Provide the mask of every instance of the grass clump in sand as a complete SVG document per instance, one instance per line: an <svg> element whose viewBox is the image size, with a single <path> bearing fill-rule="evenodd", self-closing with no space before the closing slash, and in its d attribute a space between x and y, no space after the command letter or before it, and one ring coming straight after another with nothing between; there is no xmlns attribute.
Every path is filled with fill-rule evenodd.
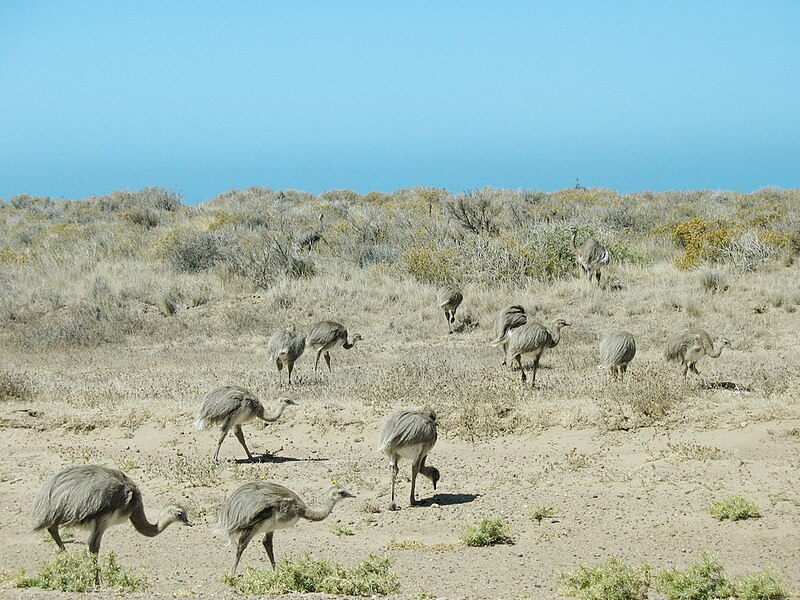
<svg viewBox="0 0 800 600"><path fill-rule="evenodd" d="M580 564L574 572L561 574L563 592L569 595L586 600L645 600L648 596L648 590L650 583L650 568L646 565L635 567L629 565L612 556L607 562L599 563L589 567Z"/></svg>
<svg viewBox="0 0 800 600"><path fill-rule="evenodd" d="M735 591L735 595L738 600L780 600L789 597L782 580L770 569L766 570L750 573L737 579L734 585Z"/></svg>
<svg viewBox="0 0 800 600"><path fill-rule="evenodd" d="M728 598L733 592L733 588L725 573L721 562L704 552L702 552L699 561L692 564L684 571L674 568L662 571L656 576L656 589L665 595L671 600L691 599L696 600L711 600L717 598Z"/></svg>
<svg viewBox="0 0 800 600"><path fill-rule="evenodd" d="M65 551L58 551L54 559L44 564L36 575L27 578L22 570L15 580L16 587L29 588L37 588L67 592L88 592L97 590L96 577L99 569L101 585L119 592L136 592L145 589L148 584L147 577L131 569L118 564L114 552L97 557L87 551L71 554Z"/></svg>
<svg viewBox="0 0 800 600"><path fill-rule="evenodd" d="M247 568L244 577L237 577L228 573L223 577L223 581L241 593L249 595L300 593L316 593L361 596L386 595L396 592L399 587L399 579L390 569L392 562L390 555L378 556L369 553L367 558L353 567L348 568L337 562L333 562L323 559L315 559L306 554L296 561L282 560L274 570Z"/></svg>
<svg viewBox="0 0 800 600"><path fill-rule="evenodd" d="M728 519L734 521L760 517L761 515L755 502L749 500L741 496L732 496L727 498L712 502L709 509L712 516L719 520L724 520Z"/></svg>
<svg viewBox="0 0 800 600"><path fill-rule="evenodd" d="M483 518L476 525L469 524L465 526L461 539L466 545L474 547L480 547L506 543L510 543L511 539L508 535L507 528L499 516L494 518Z"/></svg>
<svg viewBox="0 0 800 600"><path fill-rule="evenodd" d="M552 518L558 515L558 511L553 507L548 506L535 504L529 508L529 515L531 519L539 523L546 518Z"/></svg>

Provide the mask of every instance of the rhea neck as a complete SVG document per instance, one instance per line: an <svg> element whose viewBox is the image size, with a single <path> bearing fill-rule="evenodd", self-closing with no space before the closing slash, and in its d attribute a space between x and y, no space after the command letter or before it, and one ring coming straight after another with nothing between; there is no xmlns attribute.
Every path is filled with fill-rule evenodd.
<svg viewBox="0 0 800 600"><path fill-rule="evenodd" d="M551 335L551 339L552 341L550 346L553 347L557 346L560 341L562 328L566 326L563 324L555 324L554 331Z"/></svg>
<svg viewBox="0 0 800 600"><path fill-rule="evenodd" d="M263 405L261 407L260 414L257 416L264 421L273 422L278 420L282 414L286 407L285 403L281 401L278 404L274 412L270 415L265 414L265 411Z"/></svg>
<svg viewBox="0 0 800 600"><path fill-rule="evenodd" d="M302 516L306 519L312 521L321 521L328 517L338 501L338 498L333 496L328 496L325 505L320 509L313 509L306 506Z"/></svg>
<svg viewBox="0 0 800 600"><path fill-rule="evenodd" d="M142 505L139 503L132 512L130 519L134 527L139 533L148 537L155 537L163 531L171 524L177 521L177 518L166 509L161 512L157 523L150 523L147 518Z"/></svg>

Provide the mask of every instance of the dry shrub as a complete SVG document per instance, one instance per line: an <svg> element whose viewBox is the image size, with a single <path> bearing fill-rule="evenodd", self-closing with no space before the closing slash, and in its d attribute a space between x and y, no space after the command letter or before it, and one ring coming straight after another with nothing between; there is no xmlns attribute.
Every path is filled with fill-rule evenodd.
<svg viewBox="0 0 800 600"><path fill-rule="evenodd" d="M0 402L9 401L24 402L30 400L34 394L34 386L27 374L21 374L3 370L0 374Z"/></svg>
<svg viewBox="0 0 800 600"><path fill-rule="evenodd" d="M640 369L636 377L630 377L623 382L608 382L602 389L602 395L594 398L600 409L600 425L609 430L628 430L649 426L667 419L675 408L679 406L683 398L679 388L672 379L653 369Z"/></svg>

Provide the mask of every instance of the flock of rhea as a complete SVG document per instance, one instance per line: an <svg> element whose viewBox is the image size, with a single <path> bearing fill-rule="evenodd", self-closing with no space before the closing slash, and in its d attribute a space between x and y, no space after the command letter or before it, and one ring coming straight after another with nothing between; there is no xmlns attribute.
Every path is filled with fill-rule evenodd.
<svg viewBox="0 0 800 600"><path fill-rule="evenodd" d="M191 526L186 510L178 504L163 508L155 525L145 515L141 492L133 481L122 471L96 465L77 465L65 468L45 483L33 507L33 529L48 531L60 549L65 549L59 533L60 526L89 529L88 548L96 556L104 533L109 526L130 520L137 532L149 537L157 535L173 522ZM219 509L217 530L227 535L236 549L232 571L236 572L242 553L254 536L264 534L262 542L274 569L273 535L276 530L290 527L302 518L313 521L325 520L339 500L354 497L349 491L335 485L326 493L322 510L311 509L294 492L279 484L257 481L242 485L231 494ZM437 439L437 419L433 409L426 407L419 410L400 410L387 417L380 431L379 451L389 456L391 473L391 509L395 510L395 483L400 458L412 462L410 505L416 504L416 479L420 474L429 479L435 489L441 474L425 462ZM272 422L278 420L286 408L296 403L289 397L279 397L273 413L268 413L257 397L241 386L225 385L210 390L198 412L195 425L199 429L218 427L220 432L213 458L218 461L221 444L232 430L249 459L253 457L245 442L242 425L256 419ZM504 366L511 360L518 364L523 384L528 380L521 357L528 354L533 360L531 386L535 385L537 367L544 351L559 344L562 329L571 324L559 318L552 329L532 320L521 305L512 305L497 316L491 345L504 349ZM312 327L308 335L290 328L276 332L268 341L267 349L278 370L279 384L286 366L290 385L294 364L308 345L315 353L315 372L322 355L331 371L331 351L338 347L350 349L363 338L358 334L350 336L345 326L333 321L322 321ZM723 347L731 347L728 339L722 339L717 347L707 332L701 329L690 329L679 334L668 342L664 355L667 360L680 363L684 379L689 371L702 377L695 364L704 356L719 357ZM617 331L605 336L600 345L600 367L609 370L612 378L622 380L636 353L635 338L627 331ZM588 280L600 282L600 272L610 262L609 250L592 238L576 247L577 229L572 228L571 249ZM444 312L449 332L453 333L456 312L463 300L463 292L457 286L445 286L438 290L437 303ZM303 242L310 247L321 238L321 228L303 233Z"/></svg>

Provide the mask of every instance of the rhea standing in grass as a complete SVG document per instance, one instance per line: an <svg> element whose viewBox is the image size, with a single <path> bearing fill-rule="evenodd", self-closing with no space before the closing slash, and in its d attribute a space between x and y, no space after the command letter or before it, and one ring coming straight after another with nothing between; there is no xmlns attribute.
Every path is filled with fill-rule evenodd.
<svg viewBox="0 0 800 600"><path fill-rule="evenodd" d="M598 368L605 369L609 369L611 375L613 379L622 381L626 372L628 365L633 359L636 353L636 345L633 335L625 331L617 331L608 335L601 341L600 348L600 364Z"/></svg>
<svg viewBox="0 0 800 600"><path fill-rule="evenodd" d="M527 379L521 360L523 355L530 355L534 358L531 388L535 386L536 376L540 359L546 350L557 346L560 341L562 328L571 324L562 319L558 319L555 323L552 334L544 325L534 322L529 322L512 330L508 336L506 357L516 361L520 369L522 382L525 383ZM499 345L503 340L495 340L494 345Z"/></svg>
<svg viewBox="0 0 800 600"><path fill-rule="evenodd" d="M453 328L452 326L455 321L455 315L458 308L463 300L463 292L457 287L450 284L439 289L437 293L437 299L438 305L443 311L448 324L449 333L453 334Z"/></svg>
<svg viewBox="0 0 800 600"><path fill-rule="evenodd" d="M304 333L299 331L294 331L293 327L275 332L270 338L267 345L267 349L270 354L270 361L274 361L279 373L279 383L280 385L282 371L285 365L288 372L288 383L292 384L292 374L295 362L304 352L306 344L306 337Z"/></svg>
<svg viewBox="0 0 800 600"><path fill-rule="evenodd" d="M314 370L317 371L320 356L323 354L330 373L332 373L330 351L340 346L346 350L353 348L357 342L363 339L361 335L357 333L349 338L347 329L342 324L332 321L321 321L313 326L310 331L307 339L307 343L316 353Z"/></svg>

